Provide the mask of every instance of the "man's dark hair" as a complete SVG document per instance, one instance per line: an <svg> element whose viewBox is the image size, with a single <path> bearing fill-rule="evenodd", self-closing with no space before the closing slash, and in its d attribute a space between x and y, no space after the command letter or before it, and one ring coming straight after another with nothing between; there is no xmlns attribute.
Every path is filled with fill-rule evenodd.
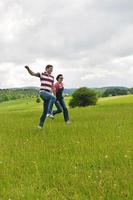
<svg viewBox="0 0 133 200"><path fill-rule="evenodd" d="M53 68L53 66L49 64L50 65L47 65L45 69L47 70L48 69L51 67Z"/></svg>
<svg viewBox="0 0 133 200"><path fill-rule="evenodd" d="M59 80L57 79L61 78L59 77L64 75L60 74L56 77L57 82Z"/></svg>

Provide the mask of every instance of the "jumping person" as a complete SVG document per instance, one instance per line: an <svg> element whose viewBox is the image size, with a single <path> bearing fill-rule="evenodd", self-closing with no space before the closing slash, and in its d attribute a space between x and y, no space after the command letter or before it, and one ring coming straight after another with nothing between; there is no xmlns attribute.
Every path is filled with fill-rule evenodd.
<svg viewBox="0 0 133 200"><path fill-rule="evenodd" d="M63 109L64 121L67 123L65 124L69 124L69 117L68 110L65 103L63 95L64 86L63 85L63 76L64 75L60 74L56 77L57 82L54 84L55 94L56 92L56 98L55 105L57 108L57 110L53 110L53 115L55 115L62 112Z"/></svg>
<svg viewBox="0 0 133 200"><path fill-rule="evenodd" d="M43 112L40 118L39 124L38 127L40 130L43 126L47 115L48 114L48 116L52 118L52 116L53 115L49 114L48 113L48 107L51 111L54 103L55 103L56 99L57 98L53 95L54 93L55 95L55 91L53 85L54 87L54 78L51 74L53 70L53 66L51 65L47 65L45 69L45 72L40 73L38 72L36 73L31 70L28 66L25 66L25 67L29 73L30 75L35 76L39 78L40 78L41 85L40 90L40 96L43 101ZM52 95L52 91L53 93Z"/></svg>

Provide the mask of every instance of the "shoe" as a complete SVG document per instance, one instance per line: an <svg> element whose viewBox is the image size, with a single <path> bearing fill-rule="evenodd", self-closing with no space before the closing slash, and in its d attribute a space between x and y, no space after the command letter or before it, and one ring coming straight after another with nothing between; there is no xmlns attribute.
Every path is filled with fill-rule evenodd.
<svg viewBox="0 0 133 200"><path fill-rule="evenodd" d="M52 119L54 119L54 116L51 114L47 114L47 118L48 117Z"/></svg>
<svg viewBox="0 0 133 200"><path fill-rule="evenodd" d="M42 126L38 125L38 129L42 129Z"/></svg>
<svg viewBox="0 0 133 200"><path fill-rule="evenodd" d="M70 124L70 121L66 121L66 124Z"/></svg>

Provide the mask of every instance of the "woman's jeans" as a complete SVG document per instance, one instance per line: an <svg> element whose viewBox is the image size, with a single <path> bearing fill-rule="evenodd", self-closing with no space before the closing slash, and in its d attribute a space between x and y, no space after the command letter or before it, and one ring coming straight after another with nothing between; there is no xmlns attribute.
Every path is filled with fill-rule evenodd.
<svg viewBox="0 0 133 200"><path fill-rule="evenodd" d="M60 98L62 99L59 99L55 101L55 105L57 109L58 110L55 110L53 111L53 115L55 115L62 112L63 109L63 113L65 122L69 121L69 117L68 110L65 103L64 98Z"/></svg>
<svg viewBox="0 0 133 200"><path fill-rule="evenodd" d="M48 112L48 110L52 110L53 104L54 104L56 100L55 95L54 97L51 93L44 90L42 91L40 91L40 96L43 101L43 112L40 118L39 126L43 126L45 120Z"/></svg>

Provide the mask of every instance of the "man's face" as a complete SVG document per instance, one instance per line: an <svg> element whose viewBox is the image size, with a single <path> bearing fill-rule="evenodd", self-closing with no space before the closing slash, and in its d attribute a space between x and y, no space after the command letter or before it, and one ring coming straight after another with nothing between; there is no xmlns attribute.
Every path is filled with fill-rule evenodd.
<svg viewBox="0 0 133 200"><path fill-rule="evenodd" d="M46 70L48 74L51 74L53 70L53 67L50 67Z"/></svg>

